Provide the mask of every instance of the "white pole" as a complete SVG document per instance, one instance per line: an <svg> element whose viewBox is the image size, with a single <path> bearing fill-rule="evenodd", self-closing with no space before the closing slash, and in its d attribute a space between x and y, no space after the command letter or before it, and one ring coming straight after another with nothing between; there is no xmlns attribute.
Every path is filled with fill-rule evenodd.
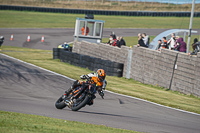
<svg viewBox="0 0 200 133"><path fill-rule="evenodd" d="M193 0L191 14L190 23L189 28L189 32L187 46L187 53L189 53L189 49L191 37L192 24L193 22L194 10L195 4L195 0Z"/></svg>

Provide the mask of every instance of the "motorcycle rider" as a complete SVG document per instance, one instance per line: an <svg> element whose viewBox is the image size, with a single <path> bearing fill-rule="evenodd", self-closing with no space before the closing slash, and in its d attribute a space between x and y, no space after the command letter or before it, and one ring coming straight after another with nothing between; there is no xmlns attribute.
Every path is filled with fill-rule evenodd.
<svg viewBox="0 0 200 133"><path fill-rule="evenodd" d="M102 89L105 90L106 84L107 86L107 81L105 80L106 74L104 70L102 69L98 69L96 73L92 73L85 75L81 75L80 78L84 80L85 79L90 78L91 80L91 84L96 84L96 88L98 91L99 95L103 97L104 96L104 92L103 93ZM79 80L78 81L77 79L69 89L65 91L67 97L76 87L77 87L82 85L87 82ZM91 105L93 104L92 102Z"/></svg>

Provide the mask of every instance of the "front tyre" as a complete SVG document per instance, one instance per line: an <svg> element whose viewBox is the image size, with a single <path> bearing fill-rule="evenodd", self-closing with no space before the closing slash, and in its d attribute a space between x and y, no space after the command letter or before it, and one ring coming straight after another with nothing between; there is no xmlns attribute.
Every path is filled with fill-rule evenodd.
<svg viewBox="0 0 200 133"><path fill-rule="evenodd" d="M66 107L66 105L62 97L61 97L56 101L55 106L57 109L62 109Z"/></svg>
<svg viewBox="0 0 200 133"><path fill-rule="evenodd" d="M83 101L81 103L76 106L72 106L71 109L73 111L77 111L83 107L88 103L90 99L89 95L87 95Z"/></svg>

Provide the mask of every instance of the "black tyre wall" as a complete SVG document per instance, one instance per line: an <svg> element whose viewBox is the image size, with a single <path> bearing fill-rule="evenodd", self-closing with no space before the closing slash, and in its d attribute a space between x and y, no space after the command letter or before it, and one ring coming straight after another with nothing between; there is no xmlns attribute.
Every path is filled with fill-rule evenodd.
<svg viewBox="0 0 200 133"><path fill-rule="evenodd" d="M103 69L105 70L107 75L112 76L122 77L123 75L123 64L115 62L113 62L109 60L105 60L98 58L93 57L85 55L83 55L71 52L64 49L54 48L53 51L53 59L59 59L63 62L66 62L70 64L84 68L86 68L93 71L97 71L97 69Z"/></svg>

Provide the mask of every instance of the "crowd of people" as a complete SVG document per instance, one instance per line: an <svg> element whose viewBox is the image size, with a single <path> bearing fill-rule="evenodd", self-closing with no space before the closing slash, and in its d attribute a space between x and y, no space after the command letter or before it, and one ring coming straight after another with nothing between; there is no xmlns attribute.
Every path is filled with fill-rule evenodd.
<svg viewBox="0 0 200 133"><path fill-rule="evenodd" d="M116 38L116 35L114 33L113 31L110 36L109 41L106 43L113 46L117 46L117 47L121 48L122 45L126 46L126 43L122 36L119 37L118 35Z"/></svg>
<svg viewBox="0 0 200 133"><path fill-rule="evenodd" d="M162 49L166 49L173 50L186 53L187 50L186 43L185 43L183 38L178 36L175 36L175 33L173 33L172 32L171 37L168 41L166 37L163 37L162 40L158 40L158 46L157 48L159 52ZM110 36L109 41L106 43L113 46L116 46L120 48L122 45L126 46L126 45L125 41L122 36L120 37L115 35L113 31ZM148 35L145 33L139 33L138 36L138 42L137 46L139 47L141 47L139 46L148 48L149 46L150 40L149 35ZM188 54L195 55L200 51L200 40L199 42L197 38L195 38L193 44L192 43L193 52Z"/></svg>
<svg viewBox="0 0 200 133"><path fill-rule="evenodd" d="M172 32L171 37L167 42L166 37L163 37L161 41L160 39L158 42L158 50L164 49L163 48L177 51L181 52L185 52L185 54L187 49L186 47L186 43L184 42L182 37L177 36L176 37L174 32L173 34Z"/></svg>
<svg viewBox="0 0 200 133"><path fill-rule="evenodd" d="M187 46L182 37L177 36L176 37L174 32L173 34L172 32L171 37L167 42L166 37L163 37L162 40L158 40L158 50L164 49L163 48L177 51L186 53L187 49L187 47L185 46ZM192 43L193 53L192 51L191 55L197 54L198 51L199 53L199 49L200 41L199 43L197 38L195 38L194 41L193 45Z"/></svg>

